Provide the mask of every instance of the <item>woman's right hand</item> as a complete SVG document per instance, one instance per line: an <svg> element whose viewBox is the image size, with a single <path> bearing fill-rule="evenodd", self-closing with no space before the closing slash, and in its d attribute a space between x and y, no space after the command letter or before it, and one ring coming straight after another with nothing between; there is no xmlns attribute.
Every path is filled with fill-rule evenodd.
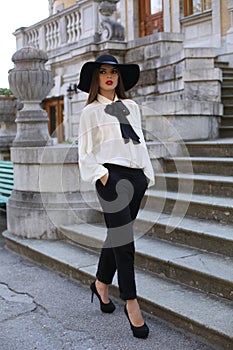
<svg viewBox="0 0 233 350"><path fill-rule="evenodd" d="M105 186L107 182L109 177L109 173L106 173L105 175L100 178L100 180L103 185L104 186Z"/></svg>

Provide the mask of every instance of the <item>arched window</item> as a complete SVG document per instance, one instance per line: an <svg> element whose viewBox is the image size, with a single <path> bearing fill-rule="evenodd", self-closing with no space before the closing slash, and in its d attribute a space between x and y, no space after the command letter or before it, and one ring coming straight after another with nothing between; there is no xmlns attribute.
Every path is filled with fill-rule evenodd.
<svg viewBox="0 0 233 350"><path fill-rule="evenodd" d="M140 32L139 34L140 36L144 36L149 35L153 33L153 31L163 31L163 0L139 0L139 28Z"/></svg>

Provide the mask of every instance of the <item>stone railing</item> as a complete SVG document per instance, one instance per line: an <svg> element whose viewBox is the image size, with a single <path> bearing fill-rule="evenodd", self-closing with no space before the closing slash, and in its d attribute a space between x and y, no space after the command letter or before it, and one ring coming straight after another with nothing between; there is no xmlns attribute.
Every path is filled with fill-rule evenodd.
<svg viewBox="0 0 233 350"><path fill-rule="evenodd" d="M67 45L73 44L79 46L87 44L91 42L97 42L107 40L124 40L124 28L114 20L114 13L116 10L116 4L120 0L110 0L106 1L98 0L94 1L88 0L81 0L77 5L73 6L34 25L26 28L19 28L15 33L17 44L17 50L25 46L31 46L48 52L52 50L56 50Z"/></svg>

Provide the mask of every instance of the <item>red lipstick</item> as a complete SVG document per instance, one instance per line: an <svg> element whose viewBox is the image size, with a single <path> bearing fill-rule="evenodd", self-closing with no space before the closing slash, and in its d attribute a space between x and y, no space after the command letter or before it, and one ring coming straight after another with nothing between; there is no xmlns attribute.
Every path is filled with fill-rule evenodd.
<svg viewBox="0 0 233 350"><path fill-rule="evenodd" d="M109 80L107 81L106 82L107 85L112 85L113 83L113 81Z"/></svg>

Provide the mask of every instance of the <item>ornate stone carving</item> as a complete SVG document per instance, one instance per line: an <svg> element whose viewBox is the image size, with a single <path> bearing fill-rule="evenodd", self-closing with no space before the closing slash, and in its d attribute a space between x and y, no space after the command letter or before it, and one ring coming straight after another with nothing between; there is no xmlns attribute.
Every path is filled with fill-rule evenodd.
<svg viewBox="0 0 233 350"><path fill-rule="evenodd" d="M116 40L123 41L125 37L125 32L124 27L120 24L114 21L109 20L111 19L106 19L101 22L101 38L103 41L110 40Z"/></svg>
<svg viewBox="0 0 233 350"><path fill-rule="evenodd" d="M16 67L9 72L9 82L11 90L16 97L23 103L23 109L19 111L16 119L17 127L17 132L16 137L13 143L13 146L42 146L48 144L50 138L47 125L48 121L47 112L40 107L41 102L47 95L53 86L52 72L45 69L45 63L48 59L47 54L44 52L33 47L24 47L16 52L13 56L12 59Z"/></svg>
<svg viewBox="0 0 233 350"><path fill-rule="evenodd" d="M120 1L118 0L107 0L105 1L99 1L100 3L99 7L99 11L102 17L102 19L100 23L100 39L103 41L110 40L114 40L123 41L125 37L125 32L124 28L121 24L110 18L114 13L116 10L116 4Z"/></svg>
<svg viewBox="0 0 233 350"><path fill-rule="evenodd" d="M100 3L99 10L101 14L101 15L106 16L111 16L116 10L116 4L110 1L103 1Z"/></svg>

